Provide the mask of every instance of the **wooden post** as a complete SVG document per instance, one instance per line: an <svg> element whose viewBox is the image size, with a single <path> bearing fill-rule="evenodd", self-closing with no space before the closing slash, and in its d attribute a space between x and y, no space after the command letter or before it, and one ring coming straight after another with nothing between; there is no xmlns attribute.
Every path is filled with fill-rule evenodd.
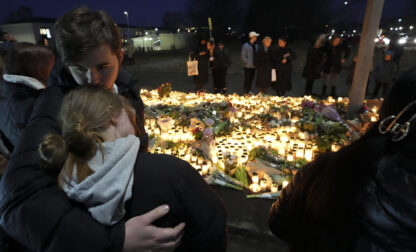
<svg viewBox="0 0 416 252"><path fill-rule="evenodd" d="M348 115L350 117L359 111L363 104L367 84L370 70L372 64L375 45L374 38L375 40L378 31L383 8L384 0L368 0L366 10L361 36L358 53L358 59L355 68L351 90L349 96L350 104L349 102Z"/></svg>

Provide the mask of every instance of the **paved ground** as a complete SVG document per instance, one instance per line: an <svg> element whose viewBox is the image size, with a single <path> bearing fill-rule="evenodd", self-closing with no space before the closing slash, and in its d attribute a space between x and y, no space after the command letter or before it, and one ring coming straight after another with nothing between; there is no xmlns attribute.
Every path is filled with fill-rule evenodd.
<svg viewBox="0 0 416 252"><path fill-rule="evenodd" d="M142 84L142 88L153 89L159 87L162 83L169 82L171 83L174 90L189 92L193 92L195 88L192 78L187 76L185 72L181 73L175 72L136 72L135 74L139 79L140 83ZM242 73L231 73L227 75L227 86L229 93L235 93L242 94L243 88L244 77ZM287 93L288 96L304 96L305 79L301 77L301 73L294 72L293 75L293 90ZM346 84L347 72L345 71L340 74L337 90L338 95L347 96L348 91L348 87ZM322 81L318 80L314 86L313 92L320 93L322 89ZM210 76L207 86L207 91L212 93L213 87L212 76ZM274 94L274 90L270 89L268 94ZM256 92L255 83L253 83L253 91Z"/></svg>

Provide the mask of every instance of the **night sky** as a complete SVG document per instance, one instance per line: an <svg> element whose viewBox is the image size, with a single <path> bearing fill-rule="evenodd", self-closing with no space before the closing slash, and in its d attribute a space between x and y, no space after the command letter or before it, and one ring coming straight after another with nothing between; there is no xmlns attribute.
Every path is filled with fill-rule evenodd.
<svg viewBox="0 0 416 252"><path fill-rule="evenodd" d="M100 1L92 0L69 0L64 1L60 0L14 0L12 1L7 1L7 4L3 4L0 13L0 23L2 23L5 17L11 12L17 10L19 6L24 5L31 7L33 12L33 16L42 17L57 17L61 16L69 10L77 6L86 5L91 8L103 10L110 14L117 23L126 23L126 17L122 12L128 11L131 25L142 26L161 26L163 14L168 11L175 11L184 12L185 6L185 0L120 0L114 1L104 0ZM349 15L345 15L348 20L355 19L350 21L361 21L363 16L366 1L362 0L334 0L333 10L337 11L341 8L347 8ZM383 17L398 17L406 14L406 4L413 0L385 0L385 4ZM352 2L347 7L343 5L344 1Z"/></svg>

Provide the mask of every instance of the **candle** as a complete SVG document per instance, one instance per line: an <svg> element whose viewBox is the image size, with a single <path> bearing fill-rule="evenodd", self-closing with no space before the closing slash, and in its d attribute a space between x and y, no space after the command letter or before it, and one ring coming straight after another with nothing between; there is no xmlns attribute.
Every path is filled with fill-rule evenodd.
<svg viewBox="0 0 416 252"><path fill-rule="evenodd" d="M254 183L250 185L249 188L252 192L256 193L260 191L261 189L261 188L258 184Z"/></svg>
<svg viewBox="0 0 416 252"><path fill-rule="evenodd" d="M375 116L371 116L371 122L376 122L377 121L377 117Z"/></svg>
<svg viewBox="0 0 416 252"><path fill-rule="evenodd" d="M253 173L252 174L252 178L251 178L253 183L258 184L259 180L258 174L255 172Z"/></svg>
<svg viewBox="0 0 416 252"><path fill-rule="evenodd" d="M266 189L267 185L267 181L264 177L262 180L261 178L260 185L261 189L264 190Z"/></svg>
<svg viewBox="0 0 416 252"><path fill-rule="evenodd" d="M282 189L286 188L289 183L289 181L284 180L282 183Z"/></svg>
<svg viewBox="0 0 416 252"><path fill-rule="evenodd" d="M271 186L271 192L274 193L278 191L278 187L277 183L273 183Z"/></svg>
<svg viewBox="0 0 416 252"><path fill-rule="evenodd" d="M339 149L340 148L336 145L335 144L331 145L331 151L333 152L337 152Z"/></svg>
<svg viewBox="0 0 416 252"><path fill-rule="evenodd" d="M312 150L308 148L308 149L305 150L305 158L307 161L311 161L312 159L312 154L313 156L312 151Z"/></svg>
<svg viewBox="0 0 416 252"><path fill-rule="evenodd" d="M203 165L202 168L202 175L204 175L208 174L208 168L209 170L208 165Z"/></svg>

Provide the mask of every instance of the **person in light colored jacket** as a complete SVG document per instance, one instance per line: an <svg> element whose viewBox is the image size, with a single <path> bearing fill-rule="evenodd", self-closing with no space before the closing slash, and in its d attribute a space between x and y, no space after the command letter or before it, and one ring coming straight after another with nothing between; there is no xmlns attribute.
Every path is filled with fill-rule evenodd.
<svg viewBox="0 0 416 252"><path fill-rule="evenodd" d="M252 82L253 82L255 74L254 55L257 50L257 46L255 43L259 34L253 31L249 33L249 41L244 44L242 48L241 54L241 58L244 65L244 71L245 75L244 82L244 93L247 94L251 91Z"/></svg>

